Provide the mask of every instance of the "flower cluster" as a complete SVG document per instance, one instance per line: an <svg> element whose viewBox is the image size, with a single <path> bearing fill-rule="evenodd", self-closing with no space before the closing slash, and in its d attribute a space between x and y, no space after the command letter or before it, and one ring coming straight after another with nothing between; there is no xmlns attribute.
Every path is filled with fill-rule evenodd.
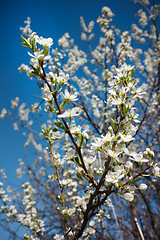
<svg viewBox="0 0 160 240"><path fill-rule="evenodd" d="M142 87L138 87L136 81L133 77L134 73L134 68L125 64L121 68L115 69L116 74L113 80L109 82L109 92L110 94L107 100L109 105L112 107L116 106L120 116L116 121L111 118L111 127L107 130L109 130L106 135L102 135L96 139L96 141L92 143L92 149L100 152L106 157L107 161L112 162L112 170L108 171L105 179L107 187L112 183L116 189L119 189L120 195L124 194L124 199L131 201L135 198L133 194L136 187L134 187L134 176L132 176L133 163L130 161L136 162L139 164L148 163L148 166L151 167L152 161L154 155L153 151L146 149L143 155L143 152L138 153L128 150L127 145L135 139L134 136L138 128L139 127L134 126L132 122L138 122L137 118L138 116L135 112L134 102L136 98L141 99L144 94ZM147 153L149 157L150 155L149 159L143 158ZM131 187L132 183L133 181L133 186Z"/></svg>

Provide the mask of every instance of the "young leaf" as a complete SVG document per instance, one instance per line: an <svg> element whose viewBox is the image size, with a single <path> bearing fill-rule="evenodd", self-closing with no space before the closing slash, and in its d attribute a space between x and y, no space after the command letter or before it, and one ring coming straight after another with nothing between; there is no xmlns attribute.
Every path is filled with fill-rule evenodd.
<svg viewBox="0 0 160 240"><path fill-rule="evenodd" d="M83 143L83 136L82 133L79 139L79 147L81 147Z"/></svg>
<svg viewBox="0 0 160 240"><path fill-rule="evenodd" d="M61 111L63 109L64 109L67 104L68 100L67 102L66 100L62 102L60 106Z"/></svg>
<svg viewBox="0 0 160 240"><path fill-rule="evenodd" d="M32 47L27 39L25 39L21 34L21 38L22 42L21 44L24 46L32 49Z"/></svg>
<svg viewBox="0 0 160 240"><path fill-rule="evenodd" d="M49 47L46 45L44 45L43 48L43 52L45 56L47 56L49 51Z"/></svg>
<svg viewBox="0 0 160 240"><path fill-rule="evenodd" d="M57 127L65 130L65 128L63 124L58 120L56 120L58 121L54 123Z"/></svg>
<svg viewBox="0 0 160 240"><path fill-rule="evenodd" d="M117 129L117 125L115 121L111 118L111 124L112 128L116 131Z"/></svg>
<svg viewBox="0 0 160 240"><path fill-rule="evenodd" d="M34 38L30 38L30 42L29 40L31 47L32 45L32 50L35 52L37 48L35 41L35 39Z"/></svg>
<svg viewBox="0 0 160 240"><path fill-rule="evenodd" d="M123 108L124 114L125 116L127 114L130 108L129 109L129 105L123 104Z"/></svg>
<svg viewBox="0 0 160 240"><path fill-rule="evenodd" d="M81 163L78 157L75 157L74 161L75 159L75 162L79 165L77 166L81 166Z"/></svg>
<svg viewBox="0 0 160 240"><path fill-rule="evenodd" d="M134 75L134 70L133 67L129 74L129 77L132 79Z"/></svg>
<svg viewBox="0 0 160 240"><path fill-rule="evenodd" d="M59 199L61 203L63 200L63 198L60 192L59 195Z"/></svg>

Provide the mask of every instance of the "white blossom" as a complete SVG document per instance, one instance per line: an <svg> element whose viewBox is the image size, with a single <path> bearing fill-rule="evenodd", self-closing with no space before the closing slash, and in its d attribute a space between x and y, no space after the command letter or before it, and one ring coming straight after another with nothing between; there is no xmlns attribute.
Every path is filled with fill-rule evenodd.
<svg viewBox="0 0 160 240"><path fill-rule="evenodd" d="M64 236L58 234L57 233L54 237L55 240L64 240Z"/></svg>
<svg viewBox="0 0 160 240"><path fill-rule="evenodd" d="M39 43L39 44L44 46L45 45L46 45L50 48L53 44L53 39L52 38L48 38L38 37L40 38L36 38L36 42Z"/></svg>
<svg viewBox="0 0 160 240"><path fill-rule="evenodd" d="M148 161L150 160L143 158L143 153L142 152L138 153L133 152L132 154L131 152L131 156L130 159L139 163L149 162Z"/></svg>
<svg viewBox="0 0 160 240"><path fill-rule="evenodd" d="M18 106L19 98L20 97L16 97L15 100L11 100L11 108L14 109Z"/></svg>
<svg viewBox="0 0 160 240"><path fill-rule="evenodd" d="M20 27L20 29L24 35L28 36L29 37L32 33L32 31L30 27L31 23L31 21L30 17L28 17L26 18L28 19L23 22L27 25L23 28L24 27Z"/></svg>
<svg viewBox="0 0 160 240"><path fill-rule="evenodd" d="M0 114L0 118L4 118L6 116L7 112L8 111L4 108L3 108Z"/></svg>
<svg viewBox="0 0 160 240"><path fill-rule="evenodd" d="M123 142L129 142L133 140L135 139L131 136L133 135L127 134L129 135L125 135L121 133L119 134Z"/></svg>
<svg viewBox="0 0 160 240"><path fill-rule="evenodd" d="M102 8L102 13L108 18L110 18L114 16L114 14L112 12L110 8L105 6L105 7Z"/></svg>
<svg viewBox="0 0 160 240"><path fill-rule="evenodd" d="M127 161L125 165L127 168L132 170L133 168L133 163L131 161Z"/></svg>
<svg viewBox="0 0 160 240"><path fill-rule="evenodd" d="M160 167L156 164L154 168L153 167L153 172L155 177L160 177Z"/></svg>
<svg viewBox="0 0 160 240"><path fill-rule="evenodd" d="M34 55L29 52L28 53L31 57L36 59L37 60L49 60L51 56L49 55L45 56L45 54L41 52L34 52ZM30 62L34 63L34 65L33 63L34 67L36 67L35 63L37 64L38 66L38 62L34 62L35 61L31 59L32 61Z"/></svg>
<svg viewBox="0 0 160 240"><path fill-rule="evenodd" d="M67 110L63 113L57 116L60 118L71 118L77 116L81 115L80 114L80 109L76 107L70 110Z"/></svg>
<svg viewBox="0 0 160 240"><path fill-rule="evenodd" d="M63 95L63 98L68 101L77 101L78 100L77 95L77 93L75 93L71 95L66 88L65 91Z"/></svg>

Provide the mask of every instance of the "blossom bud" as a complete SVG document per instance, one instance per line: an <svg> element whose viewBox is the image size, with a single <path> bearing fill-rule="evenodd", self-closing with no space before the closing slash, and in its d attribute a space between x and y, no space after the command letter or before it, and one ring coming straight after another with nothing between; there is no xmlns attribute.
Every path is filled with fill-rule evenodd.
<svg viewBox="0 0 160 240"><path fill-rule="evenodd" d="M132 200L133 202L134 196L134 195L130 193L125 193L124 195L124 199L131 202Z"/></svg>
<svg viewBox="0 0 160 240"><path fill-rule="evenodd" d="M144 191L148 188L146 184L142 183L141 185L140 183L139 190Z"/></svg>

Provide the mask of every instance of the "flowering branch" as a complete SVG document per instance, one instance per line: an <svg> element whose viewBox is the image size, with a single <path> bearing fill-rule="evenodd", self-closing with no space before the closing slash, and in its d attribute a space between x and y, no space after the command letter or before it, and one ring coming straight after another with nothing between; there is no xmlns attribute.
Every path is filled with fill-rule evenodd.
<svg viewBox="0 0 160 240"><path fill-rule="evenodd" d="M93 30L94 24L93 20L87 25L81 16L82 40L86 40L89 46L90 54L86 54L76 46L67 32L58 41L59 48L51 49L53 42L52 38L46 38L40 37L30 29L30 18L26 22L26 27L21 29L27 38L21 36L22 45L30 50L30 66L22 64L18 70L25 72L29 78L35 77L42 94L42 101L28 109L25 104L18 105L19 99L11 100L12 112L2 109L0 118L9 117L13 122L14 129L18 131L19 126L29 131L25 145L26 149L35 153L36 157L28 168L20 159L17 174L20 179L27 172L28 182L22 183L21 194L17 191L7 188L8 194L13 195L11 199L5 192L0 182L0 199L2 203L1 213L5 214L8 222L15 221L26 228L24 240L39 239L72 240L92 238L97 239L112 238L116 240L118 236L126 239L133 235L137 240L137 228L135 222L137 208L143 222L139 232L146 239L158 236L156 210L153 212L156 219L153 221L151 209L144 197L133 202L136 206L134 214L132 208L128 208L126 201L132 202L137 192L146 191L148 179L145 174L152 179L152 184L148 184L148 202L155 202L151 205L157 206L155 188L157 179L160 175L160 169L158 164L159 148L159 134L158 129L159 125L158 106L159 98L158 85L160 73L158 32L157 21L159 13L159 5L150 6L148 0L138 0L144 8L138 11L139 26L132 24L132 31L121 31L111 24L114 13L107 7L102 7L102 14L98 19L102 34L96 47L91 46L91 41L94 36ZM40 119L39 123L40 131L34 130L34 126L38 129L31 119ZM137 48L140 44L148 41L150 48ZM128 230L128 223L126 216L133 221L132 230ZM119 207L116 201L117 197L122 200L119 213L115 213ZM152 231L147 231L147 221L151 223ZM1 169L2 176L6 182L5 172ZM18 113L18 117L12 117L13 111ZM141 206L141 201L143 201L146 213ZM135 49L133 39L138 42ZM34 137L39 133L39 138Z"/></svg>

